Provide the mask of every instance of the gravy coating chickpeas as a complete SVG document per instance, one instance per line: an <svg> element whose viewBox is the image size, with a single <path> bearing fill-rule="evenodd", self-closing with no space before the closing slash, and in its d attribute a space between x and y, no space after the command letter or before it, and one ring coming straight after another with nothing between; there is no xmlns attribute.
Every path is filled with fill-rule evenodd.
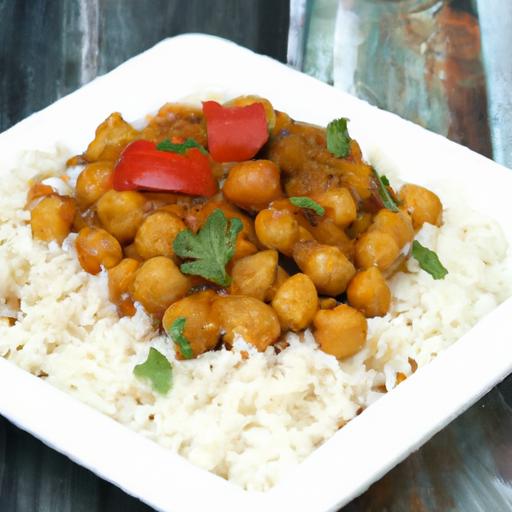
<svg viewBox="0 0 512 512"><path fill-rule="evenodd" d="M289 333L311 328L321 349L341 360L363 349L367 335L367 318L387 315L393 298L387 281L408 256L408 248L423 223L442 225L442 204L436 194L419 185L407 184L395 192L363 158L358 143L330 123L327 129L295 121L273 107L267 99L245 95L222 105L204 101L203 109L179 104L167 104L139 131L115 112L99 126L86 151L70 160L69 165L83 165L72 196L62 196L43 182L33 184L27 200L33 237L44 242L62 243L72 231L78 260L85 271L94 274L108 270L110 300L117 305L119 315L134 315L139 303L174 340L179 358L195 357L225 345L229 350L239 337L263 352ZM216 122L216 115L228 115L233 124ZM172 334L181 325L179 344ZM343 150L333 149L341 136Z"/></svg>

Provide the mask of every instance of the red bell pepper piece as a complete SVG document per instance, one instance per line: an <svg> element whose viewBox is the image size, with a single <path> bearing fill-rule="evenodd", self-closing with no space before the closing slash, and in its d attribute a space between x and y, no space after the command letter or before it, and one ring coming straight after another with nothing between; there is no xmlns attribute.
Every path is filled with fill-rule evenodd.
<svg viewBox="0 0 512 512"><path fill-rule="evenodd" d="M241 107L225 107L214 101L207 101L203 104L203 112L206 122L208 141L208 150L215 161L220 162L243 161L254 157L268 139L269 135L264 107L261 103L254 103L250 105Z"/></svg>
<svg viewBox="0 0 512 512"><path fill-rule="evenodd" d="M113 186L116 191L137 190L145 190L179 192L200 196L212 196L218 190L213 175L209 159L196 148L187 149L184 154L158 150L155 143L144 140L139 140L131 143L122 152L114 170L113 179Z"/></svg>

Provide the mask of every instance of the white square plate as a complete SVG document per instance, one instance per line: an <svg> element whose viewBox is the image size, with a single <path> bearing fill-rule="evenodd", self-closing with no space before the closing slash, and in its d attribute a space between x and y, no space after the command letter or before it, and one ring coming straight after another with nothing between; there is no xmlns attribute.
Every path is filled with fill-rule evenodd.
<svg viewBox="0 0 512 512"><path fill-rule="evenodd" d="M195 467L181 457L157 445L0 358L0 413L60 452L158 509L179 512L219 509L224 512L277 511L287 510L315 512L335 510L360 493L459 414L512 371L512 301L508 300L433 362L420 370L344 427L271 490L263 494L246 492L216 476ZM512 184L512 172L460 146L389 113L381 111L266 57L260 56L224 40L205 35L186 35L167 40L20 123L0 136L1 172L6 172L21 149L49 149L59 142L79 153L93 137L95 128L111 111L120 111L127 120L138 120L165 102L219 91L222 95L257 94L269 98L276 108L287 112L294 118L324 125L335 117L345 116L351 119L351 131L371 161L373 148L381 148L380 166L392 168L405 180L427 184L447 177L456 181L473 208L498 220L512 245L512 216L510 211Z"/></svg>

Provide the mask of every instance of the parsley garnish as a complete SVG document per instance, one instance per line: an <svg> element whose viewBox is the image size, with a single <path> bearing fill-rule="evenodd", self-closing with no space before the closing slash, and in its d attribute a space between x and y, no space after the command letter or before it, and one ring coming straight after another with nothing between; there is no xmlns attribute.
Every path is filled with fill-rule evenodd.
<svg viewBox="0 0 512 512"><path fill-rule="evenodd" d="M236 238L243 226L242 221L238 218L227 219L222 210L216 209L207 219L205 223L198 233L194 234L188 229L180 232L173 243L173 248L176 255L182 258L197 260L181 264L180 268L183 273L197 275L226 288L231 282L231 278L227 273L225 267L234 255Z"/></svg>
<svg viewBox="0 0 512 512"><path fill-rule="evenodd" d="M397 205L389 192L386 187L389 186L389 180L384 176L379 176L375 169L372 169L374 175L376 179L378 192L381 199L383 203L384 207L394 212L398 212L399 210Z"/></svg>
<svg viewBox="0 0 512 512"><path fill-rule="evenodd" d="M448 274L447 269L443 266L435 252L425 247L415 239L412 245L412 255L418 262L421 268L422 269L430 274L435 280L442 279Z"/></svg>
<svg viewBox="0 0 512 512"><path fill-rule="evenodd" d="M186 359L191 359L193 356L193 352L189 340L185 337L184 332L185 325L186 321L186 317L178 317L172 324L168 331L168 334L176 345L178 346L182 355Z"/></svg>
<svg viewBox="0 0 512 512"><path fill-rule="evenodd" d="M350 152L350 144L351 138L348 132L347 126L348 118L340 118L335 120L334 120L327 125L327 148L330 153L337 157L347 157Z"/></svg>
<svg viewBox="0 0 512 512"><path fill-rule="evenodd" d="M192 148L196 148L202 153L206 155L208 154L205 148L201 145L191 138L187 138L184 143L178 143L180 144L173 143L168 139L166 139L158 144L157 144L156 148L161 151L173 152L181 154L185 154L187 150Z"/></svg>
<svg viewBox="0 0 512 512"><path fill-rule="evenodd" d="M153 347L151 347L145 362L135 366L133 370L134 375L138 378L144 379L148 379L151 383L154 390L163 395L164 395L172 388L172 366L165 356Z"/></svg>
<svg viewBox="0 0 512 512"><path fill-rule="evenodd" d="M297 196L295 197L290 197L289 199L290 203L296 206L301 208L313 210L317 215L322 216L325 214L325 210L322 206L312 199L307 197L301 196Z"/></svg>

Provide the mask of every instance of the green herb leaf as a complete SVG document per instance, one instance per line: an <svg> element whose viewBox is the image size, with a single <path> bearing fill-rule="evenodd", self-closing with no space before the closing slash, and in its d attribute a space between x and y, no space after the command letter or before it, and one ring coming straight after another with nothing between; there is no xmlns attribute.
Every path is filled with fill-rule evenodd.
<svg viewBox="0 0 512 512"><path fill-rule="evenodd" d="M236 238L243 226L242 221L237 218L227 219L222 210L216 209L207 219L205 223L198 233L194 234L188 229L180 232L173 243L173 247L175 254L182 258L197 260L184 263L180 266L181 271L187 274L197 275L226 288L231 282L231 278L227 273L225 267L234 255Z"/></svg>
<svg viewBox="0 0 512 512"><path fill-rule="evenodd" d="M412 246L412 255L418 262L421 268L422 269L430 274L435 280L442 279L448 274L447 269L443 266L435 252L425 247L415 239Z"/></svg>
<svg viewBox="0 0 512 512"><path fill-rule="evenodd" d="M172 388L172 366L165 356L153 347L151 347L145 362L135 366L133 372L137 378L148 379L151 383L154 390L163 395L164 395Z"/></svg>
<svg viewBox="0 0 512 512"><path fill-rule="evenodd" d="M385 187L389 187L390 185L389 179L384 175L381 175L380 178L382 183Z"/></svg>
<svg viewBox="0 0 512 512"><path fill-rule="evenodd" d="M325 214L325 210L322 206L312 199L308 197L300 196L290 197L289 200L291 204L298 207L306 209L310 209L314 211L317 215L322 216Z"/></svg>
<svg viewBox="0 0 512 512"><path fill-rule="evenodd" d="M327 125L327 148L330 153L337 157L347 157L350 152L350 144L351 138L349 135L347 127L347 122L350 120L346 118L340 118L335 120L334 120Z"/></svg>
<svg viewBox="0 0 512 512"><path fill-rule="evenodd" d="M372 170L377 181L378 192L382 200L384 207L394 212L398 212L399 210L397 205L390 194L386 187L389 186L389 180L385 176L381 177L378 174L373 168Z"/></svg>
<svg viewBox="0 0 512 512"><path fill-rule="evenodd" d="M193 352L189 340L185 337L184 332L185 325L186 321L186 317L178 317L173 323L169 329L168 334L176 345L178 346L182 355L186 359L191 359L193 356Z"/></svg>
<svg viewBox="0 0 512 512"><path fill-rule="evenodd" d="M205 148L201 145L191 138L187 138L184 143L177 144L171 142L168 138L156 145L158 150L162 151L173 152L181 154L185 154L188 149L195 148L199 150L202 153L206 155L208 154Z"/></svg>

